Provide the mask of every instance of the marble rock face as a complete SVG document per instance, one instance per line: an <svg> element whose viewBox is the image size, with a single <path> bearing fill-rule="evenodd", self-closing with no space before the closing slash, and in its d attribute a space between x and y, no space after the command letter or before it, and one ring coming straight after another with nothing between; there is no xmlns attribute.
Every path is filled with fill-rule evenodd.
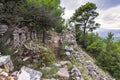
<svg viewBox="0 0 120 80"><path fill-rule="evenodd" d="M26 27L18 28L17 28L13 31L12 35L13 33L13 36L14 48L18 46L23 45L25 41L30 39L30 35L28 27L24 26Z"/></svg>
<svg viewBox="0 0 120 80"><path fill-rule="evenodd" d="M73 27L72 29L68 28L65 30L64 30L60 40L62 42L60 43L67 42L71 42L75 43L76 42L75 33L75 29Z"/></svg>
<svg viewBox="0 0 120 80"><path fill-rule="evenodd" d="M0 35L3 36L3 34L7 31L8 27L7 25L0 25Z"/></svg>
<svg viewBox="0 0 120 80"><path fill-rule="evenodd" d="M7 72L12 71L13 71L14 67L9 55L7 56L1 56L0 59L0 66L3 66L4 64L4 67Z"/></svg>
<svg viewBox="0 0 120 80"><path fill-rule="evenodd" d="M21 69L20 74L18 76L18 80L25 80L23 79L28 80L41 80L42 73L40 72L27 67L23 66Z"/></svg>

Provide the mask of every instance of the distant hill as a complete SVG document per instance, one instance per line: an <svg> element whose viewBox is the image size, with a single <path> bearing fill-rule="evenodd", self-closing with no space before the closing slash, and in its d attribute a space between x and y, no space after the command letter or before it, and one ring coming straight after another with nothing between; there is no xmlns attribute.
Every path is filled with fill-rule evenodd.
<svg viewBox="0 0 120 80"><path fill-rule="evenodd" d="M101 28L97 30L94 32L98 32L100 36L100 37L104 38L107 37L108 32L112 32L114 35L114 40L120 40L120 29L103 29Z"/></svg>

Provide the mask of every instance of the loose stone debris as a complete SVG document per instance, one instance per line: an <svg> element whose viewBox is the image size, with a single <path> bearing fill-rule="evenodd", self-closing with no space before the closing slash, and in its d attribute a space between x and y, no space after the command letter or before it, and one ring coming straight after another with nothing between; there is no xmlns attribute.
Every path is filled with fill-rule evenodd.
<svg viewBox="0 0 120 80"><path fill-rule="evenodd" d="M10 58L9 54L8 56L0 56L0 80L40 80L41 79L42 73L40 72L27 67L23 66L20 71L16 71L12 73L11 73L14 69L14 67L11 59Z"/></svg>
<svg viewBox="0 0 120 80"><path fill-rule="evenodd" d="M61 36L61 40L60 38L61 43L66 43L64 42L72 43L74 43L70 45L66 45L64 49L65 50L64 54L69 57L71 56L75 58L76 61L82 63L85 67L88 72L88 73L93 79L98 80L114 80L112 78L108 76L109 75L104 73L103 75L99 70L97 66L96 68L96 66L91 60L87 59L85 55L84 56L83 52L75 50L74 46L77 44L75 40L76 40L75 35L75 29L71 29L69 28L65 30L64 30L62 35ZM70 73L71 78L72 76L76 79L74 80L84 80L79 69L75 66L73 66L73 67L70 71L71 75Z"/></svg>
<svg viewBox="0 0 120 80"><path fill-rule="evenodd" d="M4 66L4 69L8 72L13 71L14 67L9 55L7 56L0 56L0 66Z"/></svg>
<svg viewBox="0 0 120 80"><path fill-rule="evenodd" d="M71 70L71 76L75 77L76 80L84 80L81 75L80 71L79 70L75 65Z"/></svg>
<svg viewBox="0 0 120 80"><path fill-rule="evenodd" d="M18 79L14 76L10 75L10 72L14 70L14 67L11 59L10 58L9 54L8 56L0 56L0 80L16 80Z"/></svg>

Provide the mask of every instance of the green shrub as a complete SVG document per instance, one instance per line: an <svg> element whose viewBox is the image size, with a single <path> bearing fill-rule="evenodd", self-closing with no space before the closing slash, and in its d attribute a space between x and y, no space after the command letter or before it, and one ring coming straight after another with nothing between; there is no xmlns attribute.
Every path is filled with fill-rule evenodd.
<svg viewBox="0 0 120 80"><path fill-rule="evenodd" d="M11 55L12 54L12 50L6 45L2 45L2 50L0 51L2 55Z"/></svg>

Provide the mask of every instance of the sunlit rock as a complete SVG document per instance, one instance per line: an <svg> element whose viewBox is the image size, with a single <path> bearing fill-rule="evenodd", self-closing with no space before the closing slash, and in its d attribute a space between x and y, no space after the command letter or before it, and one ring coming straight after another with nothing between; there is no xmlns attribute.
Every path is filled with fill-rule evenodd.
<svg viewBox="0 0 120 80"><path fill-rule="evenodd" d="M71 54L70 52L65 52L64 54L68 56L72 55Z"/></svg>
<svg viewBox="0 0 120 80"><path fill-rule="evenodd" d="M4 66L4 67L7 72L12 71L13 71L14 67L9 55L7 56L1 56L0 59L0 66Z"/></svg>
<svg viewBox="0 0 120 80"><path fill-rule="evenodd" d="M60 68L58 72L57 73L58 76L65 78L69 78L69 74L67 69L65 68Z"/></svg>
<svg viewBox="0 0 120 80"><path fill-rule="evenodd" d="M20 74L18 76L18 80L40 80L42 75L42 73L40 72L27 67L23 66L20 71Z"/></svg>

